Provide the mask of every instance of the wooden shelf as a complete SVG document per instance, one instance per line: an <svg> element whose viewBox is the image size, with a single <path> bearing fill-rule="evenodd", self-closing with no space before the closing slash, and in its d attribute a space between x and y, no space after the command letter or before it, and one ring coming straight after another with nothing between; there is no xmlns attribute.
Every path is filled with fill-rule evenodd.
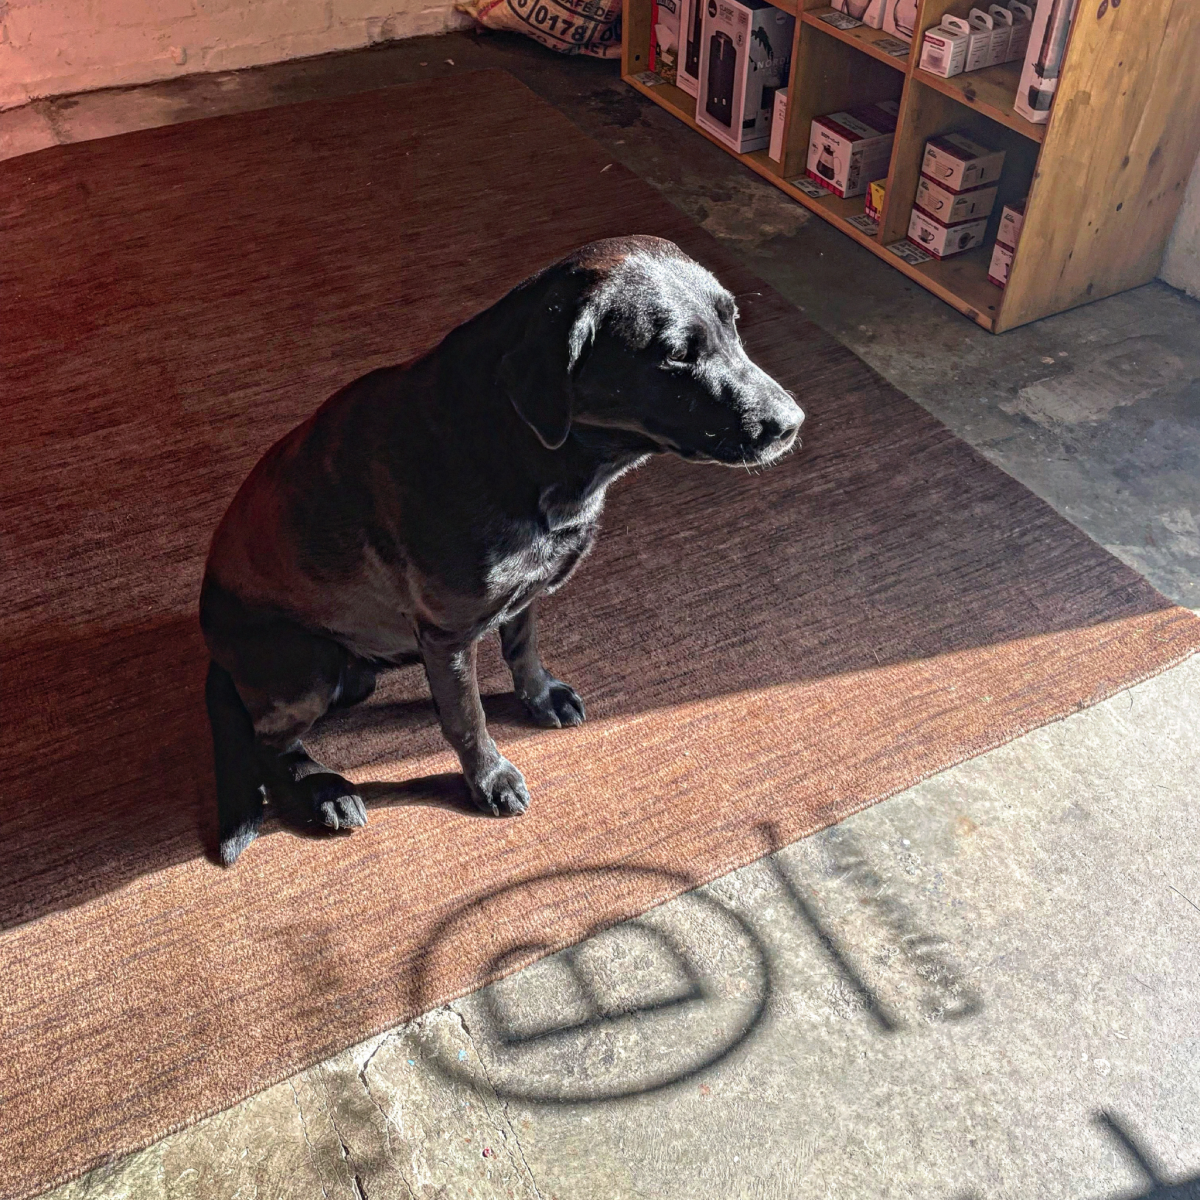
<svg viewBox="0 0 1200 1200"><path fill-rule="evenodd" d="M944 260L937 260L915 265L903 263L908 275L941 296L963 312L985 328L993 329L1003 299L1004 290L989 282L987 277L992 251L990 243L973 251Z"/></svg>
<svg viewBox="0 0 1200 1200"><path fill-rule="evenodd" d="M943 78L920 69L913 70L913 78L923 85L934 89L1038 143L1043 142L1047 124L1032 123L1017 114L1013 107L1021 70L1021 63L1011 62L976 71Z"/></svg>
<svg viewBox="0 0 1200 1200"><path fill-rule="evenodd" d="M802 15L802 22L863 52L903 73L907 70L908 56L898 58L878 46L879 42L895 42L900 40L882 30L860 25L848 30L839 29L821 18L836 11L831 6L805 11Z"/></svg>
<svg viewBox="0 0 1200 1200"><path fill-rule="evenodd" d="M822 0L771 0L796 17L782 164L761 151L733 156L816 215L984 328L998 333L1141 284L1154 277L1200 144L1200 84L1193 65L1200 57L1200 3L1154 0L1081 9L1073 24L1049 123L1029 123L1013 111L1020 67L1015 62L943 79L918 69L916 51L897 59L878 47L889 35L863 26L841 31L820 18L832 11ZM992 245L943 261L910 264L887 249L905 236L927 138L956 129L1007 152L998 204L1028 198L1023 233L1005 290L986 281ZM863 198L844 200L830 194L811 196L797 186L807 160L811 122L818 115L899 98L900 105L881 226L861 228L849 222L863 212ZM696 124L696 101L680 89L645 76L651 45L651 0L624 0L622 74L626 82L728 153L725 143ZM919 0L914 45L949 12L961 15L970 0Z"/></svg>
<svg viewBox="0 0 1200 1200"><path fill-rule="evenodd" d="M650 97L694 130L720 147L754 171L776 183L782 183L780 164L769 158L765 150L743 154L735 152L709 131L700 126L695 119L696 99L676 86L665 82L649 85L636 78L627 77L625 81L637 90Z"/></svg>
<svg viewBox="0 0 1200 1200"><path fill-rule="evenodd" d="M845 234L990 331L993 327L1001 292L986 280L990 246L985 257L981 250L957 259L913 265L900 259L879 242L877 237L850 223L850 219L864 214L865 197L842 198L828 192L818 197L810 196L780 174L780 163L769 158L764 150L737 155L695 121L695 98L673 85L664 83L649 85L634 77L626 77L626 82L653 100L701 135L723 148L756 173L772 182L793 199L829 222Z"/></svg>

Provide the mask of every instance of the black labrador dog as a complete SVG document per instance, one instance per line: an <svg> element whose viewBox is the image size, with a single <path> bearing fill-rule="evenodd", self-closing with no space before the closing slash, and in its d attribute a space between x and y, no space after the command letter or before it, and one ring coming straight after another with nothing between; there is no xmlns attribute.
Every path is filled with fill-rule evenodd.
<svg viewBox="0 0 1200 1200"><path fill-rule="evenodd" d="M200 599L200 621L211 657L206 696L214 743L221 860L231 865L261 827L265 797L304 820L335 830L363 825L367 814L353 784L309 757L300 739L328 709L366 699L381 668L422 661L441 728L457 753L473 802L491 814L521 814L531 801L521 772L501 755L487 731L475 677L476 643L496 629L520 700L534 723L551 728L582 723L585 706L575 690L546 671L538 652L534 601L562 585L594 542L607 486L658 452L733 466L769 464L793 446L804 415L789 393L748 358L737 331L735 300L712 275L667 240L640 236L594 242L526 281L413 363L371 372L342 389L268 451L239 490L213 536Z"/></svg>

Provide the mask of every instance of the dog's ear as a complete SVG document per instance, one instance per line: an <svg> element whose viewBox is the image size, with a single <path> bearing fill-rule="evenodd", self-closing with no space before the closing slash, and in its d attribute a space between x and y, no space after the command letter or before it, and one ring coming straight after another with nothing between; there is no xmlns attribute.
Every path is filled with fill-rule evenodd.
<svg viewBox="0 0 1200 1200"><path fill-rule="evenodd" d="M547 449L560 449L569 435L572 416L573 378L586 357L595 335L595 316L578 279L569 277L550 280L548 288L535 288L516 344L499 362L498 381L518 414Z"/></svg>

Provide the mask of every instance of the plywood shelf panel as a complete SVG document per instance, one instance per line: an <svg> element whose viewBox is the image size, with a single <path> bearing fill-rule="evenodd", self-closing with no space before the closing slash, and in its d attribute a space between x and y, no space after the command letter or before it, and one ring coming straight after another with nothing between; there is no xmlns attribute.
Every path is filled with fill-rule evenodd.
<svg viewBox="0 0 1200 1200"><path fill-rule="evenodd" d="M863 25L847 30L838 29L822 18L835 12L830 6L804 12L802 18L804 23L865 53L902 73L907 70L907 56L898 58L879 46L881 42L894 42L900 40L883 31Z"/></svg>
<svg viewBox="0 0 1200 1200"><path fill-rule="evenodd" d="M1020 63L1013 62L1001 64L981 70L943 78L918 68L913 73L913 78L922 85L932 88L1039 144L1044 138L1046 125L1027 121L1014 111L1014 102L1021 70Z"/></svg>

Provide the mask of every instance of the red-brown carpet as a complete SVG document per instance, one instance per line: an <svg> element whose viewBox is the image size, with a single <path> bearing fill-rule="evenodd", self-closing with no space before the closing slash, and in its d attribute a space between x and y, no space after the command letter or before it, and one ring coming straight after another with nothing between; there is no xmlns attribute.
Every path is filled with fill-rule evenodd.
<svg viewBox="0 0 1200 1200"><path fill-rule="evenodd" d="M795 840L945 767L1165 669L1200 646L1200 626L794 311L656 194L505 73L483 72L344 99L222 118L57 149L0 164L3 440L0 450L3 809L0 813L0 1196L24 1197L260 1089L308 1063L475 986L509 945L560 946L660 901L684 884L652 871L576 873L522 911L471 902L506 884L559 869L618 864L659 868L698 884L762 854L760 822ZM230 872L204 858L214 799L202 689L205 660L193 613L208 535L240 480L266 447L346 380L417 352L535 269L589 239L634 231L673 237L738 293L749 347L810 409L804 452L760 476L660 460L615 488L598 551L544 613L547 662L585 695L592 720L578 731L540 732L521 723L493 652L484 667L494 734L531 782L534 808L521 820L493 821L467 813L417 671L392 675L369 705L336 718L317 740L319 753L372 787L370 825L347 839L264 836ZM430 943L458 910L453 945Z"/></svg>

